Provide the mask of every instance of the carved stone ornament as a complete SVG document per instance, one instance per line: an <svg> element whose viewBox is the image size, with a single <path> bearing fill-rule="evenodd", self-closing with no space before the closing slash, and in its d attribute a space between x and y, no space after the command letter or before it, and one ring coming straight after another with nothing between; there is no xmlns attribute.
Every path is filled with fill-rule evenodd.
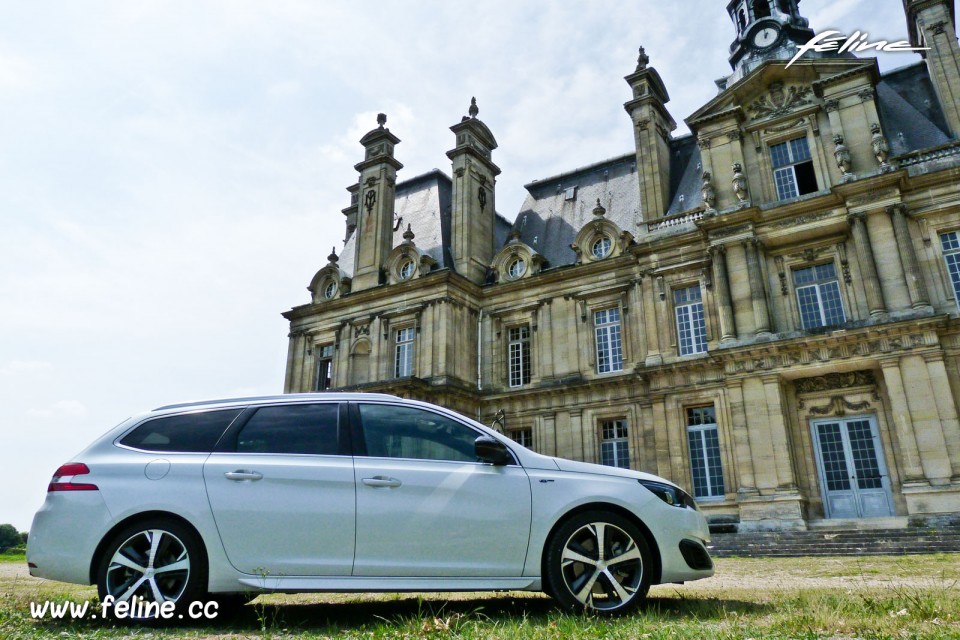
<svg viewBox="0 0 960 640"><path fill-rule="evenodd" d="M811 104L810 96L813 88L808 87L791 86L785 90L783 83L778 81L771 83L768 94L760 97L747 108L752 114L751 120L759 120L765 118L772 118L784 115L802 106Z"/></svg>
<svg viewBox="0 0 960 640"><path fill-rule="evenodd" d="M873 372L869 370L840 373L831 373L821 376L797 379L794 384L797 393L810 393L855 387L876 385L876 380Z"/></svg>
<svg viewBox="0 0 960 640"><path fill-rule="evenodd" d="M834 154L837 165L841 172L841 183L845 183L856 180L856 176L851 173L852 161L850 151L844 143L844 137L841 135L834 135L833 139L835 146L835 150Z"/></svg>
<svg viewBox="0 0 960 640"><path fill-rule="evenodd" d="M842 396L838 395L831 397L830 401L826 404L822 406L814 406L809 409L810 415L823 416L835 415L839 417L845 416L847 411L857 412L861 412L871 408L871 404L868 400L857 403L852 403Z"/></svg>
<svg viewBox="0 0 960 640"><path fill-rule="evenodd" d="M369 189L366 193L364 202L367 212L370 213L375 205L376 199L376 191L373 189Z"/></svg>
<svg viewBox="0 0 960 640"><path fill-rule="evenodd" d="M732 167L733 172L732 185L735 193L741 206L745 206L748 202L749 194L746 176L744 175L742 165L739 163L734 163Z"/></svg>
<svg viewBox="0 0 960 640"><path fill-rule="evenodd" d="M593 215L599 218L605 216L606 210L602 205L599 197L596 202L596 205L592 211Z"/></svg>
<svg viewBox="0 0 960 640"><path fill-rule="evenodd" d="M484 186L478 186L478 202L482 211L484 210L487 202L487 194L486 190Z"/></svg>
<svg viewBox="0 0 960 640"><path fill-rule="evenodd" d="M717 197L716 191L711 182L712 176L710 172L704 172L702 178L703 181L701 190L703 202L706 204L708 210L714 211Z"/></svg>
<svg viewBox="0 0 960 640"><path fill-rule="evenodd" d="M888 162L890 147L878 123L874 123L871 127L872 137L872 145L873 151L880 165L881 173L887 173L896 170L895 166Z"/></svg>

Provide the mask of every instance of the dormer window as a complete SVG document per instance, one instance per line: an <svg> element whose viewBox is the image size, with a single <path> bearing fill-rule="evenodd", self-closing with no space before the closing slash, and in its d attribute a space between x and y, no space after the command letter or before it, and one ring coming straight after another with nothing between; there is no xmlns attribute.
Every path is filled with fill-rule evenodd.
<svg viewBox="0 0 960 640"><path fill-rule="evenodd" d="M818 188L814 166L806 137L802 137L771 146L770 150L773 166L778 199L784 200L807 194L816 192Z"/></svg>
<svg viewBox="0 0 960 640"><path fill-rule="evenodd" d="M577 190L576 186L568 188L564 190L564 200L571 201L576 199Z"/></svg>

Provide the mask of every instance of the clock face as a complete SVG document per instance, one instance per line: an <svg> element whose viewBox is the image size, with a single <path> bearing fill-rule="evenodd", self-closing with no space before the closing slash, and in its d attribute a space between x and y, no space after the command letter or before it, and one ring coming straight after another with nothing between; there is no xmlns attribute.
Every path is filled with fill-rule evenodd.
<svg viewBox="0 0 960 640"><path fill-rule="evenodd" d="M753 37L753 41L754 46L761 49L770 47L778 40L780 33L778 29L768 26L758 31Z"/></svg>

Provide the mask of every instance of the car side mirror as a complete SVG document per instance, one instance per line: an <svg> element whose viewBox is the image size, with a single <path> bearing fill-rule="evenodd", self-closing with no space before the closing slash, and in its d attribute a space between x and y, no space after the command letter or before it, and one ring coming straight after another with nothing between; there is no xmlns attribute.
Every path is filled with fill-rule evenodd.
<svg viewBox="0 0 960 640"><path fill-rule="evenodd" d="M475 439L475 451L478 461L495 465L496 466L502 466L510 464L514 461L513 457L508 448L500 441L490 436L483 435Z"/></svg>

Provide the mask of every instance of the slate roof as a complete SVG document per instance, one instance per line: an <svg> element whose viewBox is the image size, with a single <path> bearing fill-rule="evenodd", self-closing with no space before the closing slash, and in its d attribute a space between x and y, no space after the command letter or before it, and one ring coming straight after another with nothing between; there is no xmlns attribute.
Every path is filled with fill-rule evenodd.
<svg viewBox="0 0 960 640"><path fill-rule="evenodd" d="M894 70L882 76L881 82L877 86L877 102L882 127L888 139L893 156L942 145L951 140L946 133L949 129L937 98L925 62L920 63Z"/></svg>

